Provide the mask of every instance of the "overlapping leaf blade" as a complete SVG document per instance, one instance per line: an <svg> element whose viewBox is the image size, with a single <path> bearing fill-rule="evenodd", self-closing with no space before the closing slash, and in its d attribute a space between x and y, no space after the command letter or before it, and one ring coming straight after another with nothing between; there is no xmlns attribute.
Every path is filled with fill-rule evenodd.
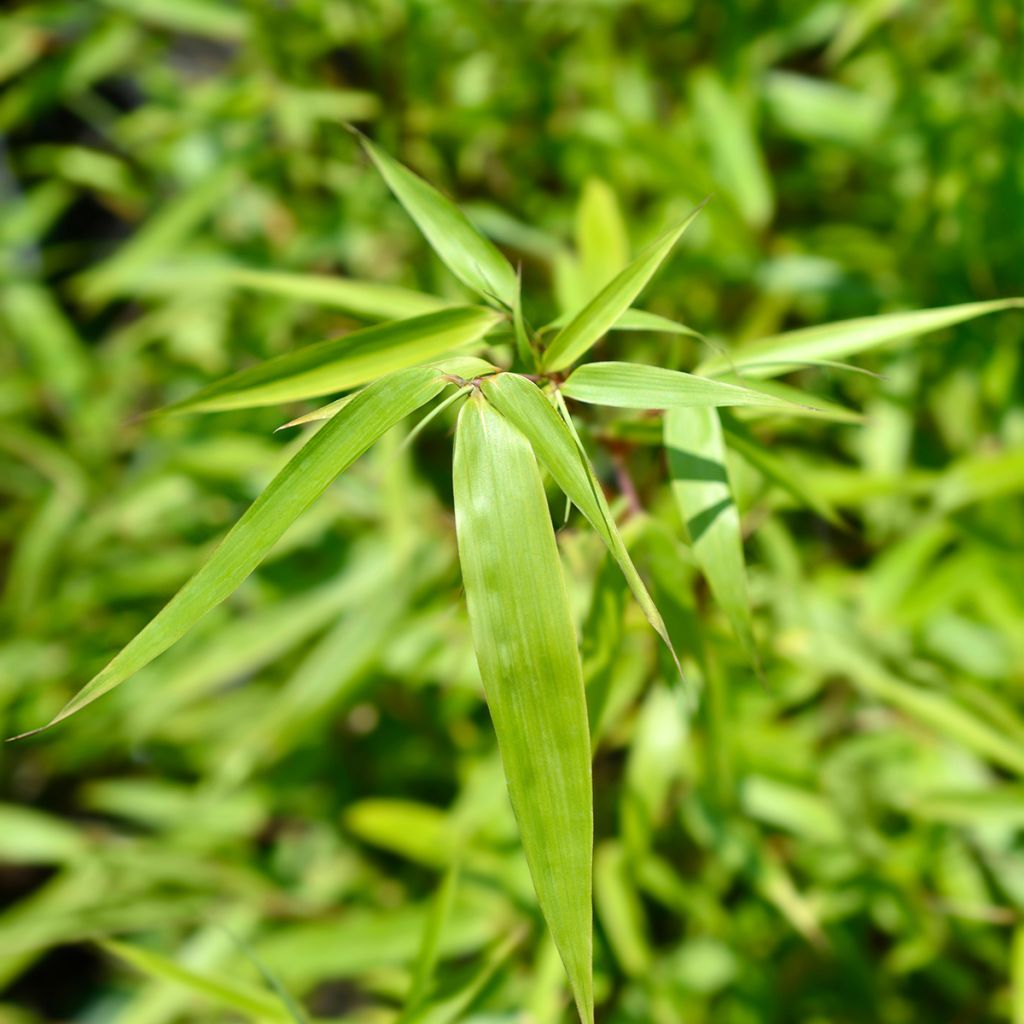
<svg viewBox="0 0 1024 1024"><path fill-rule="evenodd" d="M673 493L685 523L694 556L716 599L725 612L748 655L756 660L739 516L729 483L725 462L725 448L718 413L712 408L672 408L665 413L664 436Z"/></svg>
<svg viewBox="0 0 1024 1024"><path fill-rule="evenodd" d="M563 393L569 397L588 403L638 409L661 409L687 407L760 406L784 409L801 408L775 396L743 387L660 367L620 362L587 363L575 370L562 386Z"/></svg>
<svg viewBox="0 0 1024 1024"><path fill-rule="evenodd" d="M504 765L509 792L539 902L570 979L581 1020L593 1022L591 908L593 823L590 743L582 673L564 580L537 463L528 440L478 394L463 406L457 427L454 464L454 491L459 551L475 648Z"/></svg>
<svg viewBox="0 0 1024 1024"><path fill-rule="evenodd" d="M129 678L177 641L205 614L230 595L258 565L295 519L323 492L332 480L393 425L438 394L447 384L443 374L431 367L414 367L394 374L367 387L331 419L285 466L224 538L209 559L144 629L60 710L44 729L62 721Z"/></svg>
<svg viewBox="0 0 1024 1024"><path fill-rule="evenodd" d="M390 189L416 223L434 250L456 277L483 297L497 301L508 310L512 308L516 291L516 274L507 260L491 242L479 233L460 210L425 181L364 137L360 136L361 143Z"/></svg>
<svg viewBox="0 0 1024 1024"><path fill-rule="evenodd" d="M498 314L482 307L467 306L453 308L359 330L340 338L316 343L282 355L213 383L169 409L175 412L220 411L281 403L315 397L358 386L393 371L434 359L442 353L478 342L498 320Z"/></svg>
<svg viewBox="0 0 1024 1024"><path fill-rule="evenodd" d="M623 315L650 280L700 210L700 205L681 222L667 231L652 243L634 260L615 276L553 339L543 358L544 367L550 371L562 370L577 360L603 336Z"/></svg>
<svg viewBox="0 0 1024 1024"><path fill-rule="evenodd" d="M777 376L805 361L826 359L836 360L887 344L909 339L982 316L1011 309L1024 308L1024 298L1008 298L952 306L859 318L795 330L754 341L731 353L716 355L701 366L701 372L709 373L744 368L747 375L762 377Z"/></svg>
<svg viewBox="0 0 1024 1024"><path fill-rule="evenodd" d="M505 373L489 378L482 384L484 396L528 438L536 453L561 489L580 510L602 538L615 559L648 620L671 651L672 645L666 626L628 552L588 458L571 434L569 428L535 385L521 376Z"/></svg>

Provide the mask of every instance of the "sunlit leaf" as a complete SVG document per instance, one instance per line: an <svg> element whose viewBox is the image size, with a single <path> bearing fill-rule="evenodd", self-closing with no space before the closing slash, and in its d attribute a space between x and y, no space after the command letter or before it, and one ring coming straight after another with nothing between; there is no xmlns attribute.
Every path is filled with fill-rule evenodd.
<svg viewBox="0 0 1024 1024"><path fill-rule="evenodd" d="M672 651L672 645L665 625L630 557L589 460L570 432L569 428L534 384L516 374L499 374L483 382L483 391L488 400L527 437L539 458L562 490L586 517L602 538L621 569L633 593L649 621Z"/></svg>
<svg viewBox="0 0 1024 1024"><path fill-rule="evenodd" d="M513 425L478 396L463 405L455 438L454 489L459 551L474 643L524 848L541 908L565 964L582 1021L593 1022L591 900L593 823L589 733L580 658L553 531L537 464L529 442Z"/></svg>
<svg viewBox="0 0 1024 1024"><path fill-rule="evenodd" d="M386 321L419 316L445 308L452 304L438 297L396 286L332 276L271 271L242 267L232 267L225 271L225 278L230 283L244 289L275 295L301 302L338 309L364 319Z"/></svg>
<svg viewBox="0 0 1024 1024"><path fill-rule="evenodd" d="M496 247L479 233L460 210L425 181L364 137L360 136L361 143L389 187L415 222L439 257L460 280L483 297L499 303L507 309L512 309L516 291L516 276L512 267Z"/></svg>
<svg viewBox="0 0 1024 1024"><path fill-rule="evenodd" d="M282 403L319 396L358 386L393 371L435 359L444 352L476 343L498 320L498 314L481 307L455 307L422 316L366 328L338 338L317 343L286 353L209 385L190 397L170 407L173 412L219 411Z"/></svg>
<svg viewBox="0 0 1024 1024"><path fill-rule="evenodd" d="M130 677L177 641L206 613L226 598L258 565L295 519L318 497L335 478L389 428L441 391L447 382L437 369L417 366L371 384L322 428L289 462L229 532L210 558L151 622L54 717L45 728L62 721Z"/></svg>
<svg viewBox="0 0 1024 1024"><path fill-rule="evenodd" d="M562 392L568 397L589 403L636 409L661 409L685 407L745 406L761 406L792 410L793 404L769 394L739 386L660 367L620 362L599 362L586 364L576 369L561 386Z"/></svg>
<svg viewBox="0 0 1024 1024"><path fill-rule="evenodd" d="M543 366L550 371L557 371L565 368L577 360L601 338L632 304L670 253L678 240L703 207L699 206L684 219L653 242L635 259L619 273L555 336L543 357Z"/></svg>
<svg viewBox="0 0 1024 1024"><path fill-rule="evenodd" d="M665 413L664 432L672 491L680 510L696 561L749 656L756 659L739 516L729 483L721 426L716 410L707 408L674 408Z"/></svg>
<svg viewBox="0 0 1024 1024"><path fill-rule="evenodd" d="M591 178L585 183L577 211L576 222L576 244L579 255L582 283L588 294L594 295L625 267L629 258L629 245L628 234L615 193L607 183L597 178Z"/></svg>
<svg viewBox="0 0 1024 1024"><path fill-rule="evenodd" d="M710 373L731 369L743 369L745 375L761 377L777 376L807 361L840 359L877 347L910 339L982 316L1007 310L1024 308L1024 298L1009 298L951 306L859 318L799 329L754 341L726 354L714 356L701 366L701 372Z"/></svg>

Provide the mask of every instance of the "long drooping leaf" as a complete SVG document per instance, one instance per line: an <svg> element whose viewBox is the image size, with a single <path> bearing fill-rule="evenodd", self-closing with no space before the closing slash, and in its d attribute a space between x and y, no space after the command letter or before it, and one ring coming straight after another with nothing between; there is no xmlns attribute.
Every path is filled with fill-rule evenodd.
<svg viewBox="0 0 1024 1024"><path fill-rule="evenodd" d="M507 310L512 308L516 291L516 275L511 265L494 245L479 233L460 210L425 181L364 137L360 136L361 143L390 189L416 223L434 250L456 277L483 297L498 300Z"/></svg>
<svg viewBox="0 0 1024 1024"><path fill-rule="evenodd" d="M682 221L655 240L634 260L613 278L553 339L543 358L544 367L551 371L561 370L577 360L603 336L621 317L650 280L701 208L701 204Z"/></svg>
<svg viewBox="0 0 1024 1024"><path fill-rule="evenodd" d="M173 412L219 411L281 403L315 397L358 386L390 372L430 360L447 351L477 342L500 319L497 313L481 307L454 308L360 330L339 338L316 343L282 355L213 383L186 399L170 407Z"/></svg>
<svg viewBox="0 0 1024 1024"><path fill-rule="evenodd" d="M394 374L367 387L322 428L286 465L231 530L202 567L142 631L122 651L66 704L44 729L62 721L133 675L178 640L206 613L230 595L257 566L293 521L323 492L333 479L393 425L438 394L448 383L437 368L415 367Z"/></svg>
<svg viewBox="0 0 1024 1024"><path fill-rule="evenodd" d="M684 520L694 556L716 599L730 620L737 635L750 656L756 659L739 517L729 484L725 462L725 448L718 413L712 408L675 408L667 411L664 420L664 435L673 494Z"/></svg>
<svg viewBox="0 0 1024 1024"><path fill-rule="evenodd" d="M295 300L342 310L355 316L370 320L388 321L423 315L451 305L439 297L396 286L332 276L271 271L244 267L230 267L224 273L227 282L239 287Z"/></svg>
<svg viewBox="0 0 1024 1024"><path fill-rule="evenodd" d="M460 414L455 443L454 488L458 543L474 644L503 761L509 792L539 903L567 971L582 1021L593 1022L591 904L593 823L590 744L582 672L564 579L537 463L528 440L478 394L465 404Z"/></svg>
<svg viewBox="0 0 1024 1024"><path fill-rule="evenodd" d="M620 362L587 363L574 371L561 387L564 395L584 402L633 409L661 409L685 407L749 406L765 406L784 409L794 409L793 404L769 394L722 382L660 367Z"/></svg>
<svg viewBox="0 0 1024 1024"><path fill-rule="evenodd" d="M665 624L627 550L586 454L576 442L566 424L533 383L518 375L505 373L485 379L482 386L484 395L528 440L556 483L585 516L604 541L620 568L648 620L672 651L672 644Z"/></svg>
<svg viewBox="0 0 1024 1024"><path fill-rule="evenodd" d="M989 314L1024 307L1024 298L1008 298L938 308L865 317L791 331L754 341L728 354L717 355L701 366L701 372L713 373L724 370L744 368L747 375L762 377L777 376L807 360L840 359L890 343L905 340Z"/></svg>

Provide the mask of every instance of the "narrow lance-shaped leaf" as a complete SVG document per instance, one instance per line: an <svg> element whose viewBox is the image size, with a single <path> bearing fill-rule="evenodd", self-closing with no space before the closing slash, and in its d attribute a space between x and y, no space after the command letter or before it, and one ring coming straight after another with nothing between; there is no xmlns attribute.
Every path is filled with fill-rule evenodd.
<svg viewBox="0 0 1024 1024"><path fill-rule="evenodd" d="M475 649L505 770L508 788L541 909L566 968L582 1021L593 1022L591 905L593 823L590 744L582 672L565 584L536 459L527 439L478 394L465 404L459 416L454 456L454 491L458 543Z"/></svg>
<svg viewBox="0 0 1024 1024"><path fill-rule="evenodd" d="M756 661L739 515L730 489L725 462L725 449L718 413L710 408L675 409L665 412L664 435L673 494L684 520L695 560L749 656Z"/></svg>
<svg viewBox="0 0 1024 1024"><path fill-rule="evenodd" d="M776 453L766 444L762 443L743 425L727 414L722 413L720 418L722 427L728 439L728 445L768 479L800 503L807 506L833 525L839 528L845 528L846 524L828 499L816 492L812 484L783 456Z"/></svg>
<svg viewBox="0 0 1024 1024"><path fill-rule="evenodd" d="M565 368L585 354L621 317L650 280L702 207L702 203L680 223L667 231L647 247L643 252L612 279L553 339L543 358L546 370L557 371Z"/></svg>
<svg viewBox="0 0 1024 1024"><path fill-rule="evenodd" d="M500 251L473 226L461 211L432 186L364 137L360 136L361 143L390 189L415 222L431 246L456 277L483 297L496 300L507 309L512 309L516 290L516 276L512 267Z"/></svg>
<svg viewBox="0 0 1024 1024"><path fill-rule="evenodd" d="M628 552L588 458L571 434L570 429L545 398L537 386L521 376L506 373L493 376L483 382L482 388L487 399L525 435L559 487L580 510L602 538L621 570L649 622L675 656L667 628Z"/></svg>
<svg viewBox="0 0 1024 1024"><path fill-rule="evenodd" d="M317 343L286 353L209 385L190 397L170 407L173 412L219 411L282 403L315 397L357 386L396 370L434 359L444 352L478 342L499 319L499 315L488 309L470 306L452 308L422 316L358 330L342 337Z"/></svg>
<svg viewBox="0 0 1024 1024"><path fill-rule="evenodd" d="M246 289L345 311L357 317L370 320L389 321L427 314L452 305L441 298L393 285L357 280L330 275L301 274L242 267L229 267L223 273L228 283Z"/></svg>
<svg viewBox="0 0 1024 1024"><path fill-rule="evenodd" d="M646 409L661 409L685 407L764 406L782 409L798 409L802 408L772 395L739 386L660 367L620 362L587 363L575 370L560 388L564 394L580 401L623 408Z"/></svg>
<svg viewBox="0 0 1024 1024"><path fill-rule="evenodd" d="M498 368L480 358L469 356L453 356L430 364L442 373L455 377L468 378L482 376L498 372ZM355 397L354 392L293 419L277 428L279 430L331 418Z"/></svg>
<svg viewBox="0 0 1024 1024"><path fill-rule="evenodd" d="M181 986L192 993L253 1020L285 1023L295 1019L277 996L239 981L229 981L218 976L199 972L152 951L113 940L106 940L98 943L103 950L127 963L149 977Z"/></svg>
<svg viewBox="0 0 1024 1024"><path fill-rule="evenodd" d="M582 282L589 295L594 295L625 267L629 258L629 243L628 234L615 193L607 183L592 177L584 186L576 215L576 244L579 255Z"/></svg>
<svg viewBox="0 0 1024 1024"><path fill-rule="evenodd" d="M369 385L320 430L285 466L224 538L211 557L144 629L57 714L43 729L62 721L129 678L177 641L204 615L231 594L258 565L295 519L322 493L331 482L387 430L440 392L448 382L436 368L418 367L405 370Z"/></svg>
<svg viewBox="0 0 1024 1024"><path fill-rule="evenodd" d="M747 375L762 377L777 376L808 360L839 359L890 343L908 339L995 312L1024 308L1024 298L1003 299L853 319L795 330L751 342L731 353L717 355L701 366L700 371L710 373L742 368Z"/></svg>

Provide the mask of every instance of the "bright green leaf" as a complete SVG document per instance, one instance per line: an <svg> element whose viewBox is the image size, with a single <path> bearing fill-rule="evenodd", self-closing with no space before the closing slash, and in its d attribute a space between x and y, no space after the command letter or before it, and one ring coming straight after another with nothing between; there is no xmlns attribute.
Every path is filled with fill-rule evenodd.
<svg viewBox="0 0 1024 1024"><path fill-rule="evenodd" d="M593 823L590 743L582 673L566 588L540 475L531 446L521 432L477 395L462 407L455 439L454 488L458 542L474 643L525 852L541 908L566 967L582 1021L593 1022L591 901Z"/></svg>
<svg viewBox="0 0 1024 1024"><path fill-rule="evenodd" d="M739 386L660 367L620 362L600 362L581 365L561 386L562 392L568 397L589 403L636 409L661 409L685 407L733 406L762 406L792 410L795 405L772 395Z"/></svg>
<svg viewBox="0 0 1024 1024"><path fill-rule="evenodd" d="M258 565L295 519L321 494L332 481L388 429L440 392L447 383L437 368L414 367L373 383L353 399L291 459L231 530L202 567L148 625L43 728L47 728L69 717L137 672L180 638L206 613L230 595Z"/></svg>
<svg viewBox="0 0 1024 1024"><path fill-rule="evenodd" d="M739 516L730 487L725 462L725 448L718 414L710 408L673 408L665 413L664 432L672 491L681 512L696 561L749 656L756 659Z"/></svg>
<svg viewBox="0 0 1024 1024"><path fill-rule="evenodd" d="M444 352L477 342L499 319L498 314L481 307L456 307L421 316L363 329L340 338L323 341L286 353L209 385L190 397L170 407L173 412L220 411L281 403L315 397L358 386L391 372L433 359Z"/></svg>
<svg viewBox="0 0 1024 1024"><path fill-rule="evenodd" d="M887 344L906 340L982 316L1011 309L1024 308L1024 298L1009 298L929 309L859 318L795 330L754 341L730 353L717 355L701 366L701 373L744 368L748 375L763 377L777 376L805 362L824 359L836 360Z"/></svg>
<svg viewBox="0 0 1024 1024"><path fill-rule="evenodd" d="M364 137L360 136L360 141L390 189L416 223L434 250L456 277L483 297L496 301L507 309L512 309L516 291L516 275L512 267L496 247L478 232L461 211L425 181Z"/></svg>
<svg viewBox="0 0 1024 1024"><path fill-rule="evenodd" d="M614 278L556 335L543 358L544 367L552 372L564 369L583 355L617 322L644 288L672 250L678 240L700 211L702 203L677 225L660 236Z"/></svg>

